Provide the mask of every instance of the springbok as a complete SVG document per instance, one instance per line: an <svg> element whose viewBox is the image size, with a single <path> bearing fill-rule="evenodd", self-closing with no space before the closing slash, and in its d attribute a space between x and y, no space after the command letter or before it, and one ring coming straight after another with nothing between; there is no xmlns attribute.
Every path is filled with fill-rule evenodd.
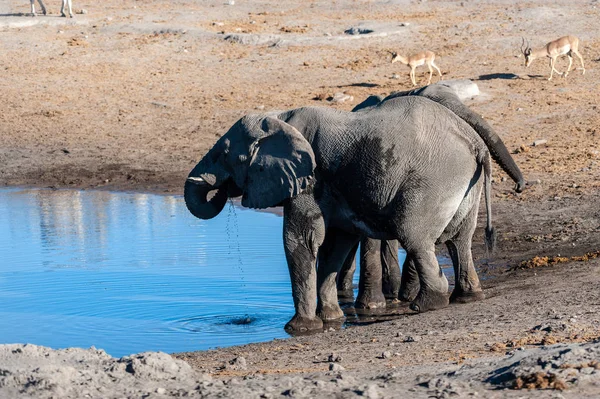
<svg viewBox="0 0 600 399"><path fill-rule="evenodd" d="M429 69L429 76L427 84L428 86L431 82L433 71L432 67L436 69L440 77L440 81L442 78L442 74L439 68L434 64L435 54L431 51L424 51L407 57L405 57L394 52L389 52L392 54L392 58L391 63L398 61L404 64L409 66L411 68L410 75L413 86L416 86L415 71L416 67L426 64Z"/></svg>
<svg viewBox="0 0 600 399"><path fill-rule="evenodd" d="M573 35L568 35L548 43L542 48L534 50L531 48L528 41L525 49L523 51L523 45L526 43L524 37L521 46L521 51L525 58L525 66L528 67L535 58L547 57L550 58L550 62L551 72L548 80L551 80L554 72L561 74L561 76L566 77L571 69L573 59L572 54L574 54L580 59L583 72L582 74L585 74L585 70L583 58L578 51L579 43L579 39ZM555 64L557 57L567 55L569 60L569 64L566 72L562 73L555 69Z"/></svg>
<svg viewBox="0 0 600 399"><path fill-rule="evenodd" d="M72 0L62 0L61 15L62 17L66 17L65 11L65 7L69 6L68 7L69 14L70 18L73 18L72 5ZM34 17L35 16L37 15L35 9L35 0L30 0L31 6L31 13ZM42 12L45 16L47 13L46 8L43 2L43 0L37 0L38 1L42 10Z"/></svg>

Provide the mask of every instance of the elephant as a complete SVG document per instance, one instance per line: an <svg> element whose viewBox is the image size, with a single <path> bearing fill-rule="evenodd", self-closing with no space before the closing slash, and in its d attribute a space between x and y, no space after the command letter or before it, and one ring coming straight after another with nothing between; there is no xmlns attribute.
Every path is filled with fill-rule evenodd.
<svg viewBox="0 0 600 399"><path fill-rule="evenodd" d="M410 257L406 260L402 277L400 273L398 259L398 243L394 241L379 241L366 237L361 240L359 294L355 302L355 308L368 309L386 307L386 300L399 300L409 302L415 297L419 288L418 277ZM526 184L524 177L503 142L485 120L465 106L450 82L439 82L414 90L393 93L385 98L376 95L372 95L352 109L352 112L359 112L371 109L382 102L391 99L404 96L415 95L426 97L443 105L462 118L477 132L487 145L494 159L499 165L515 182L515 192L522 192ZM347 302L353 299L352 280L356 267L354 259L358 247L354 247L345 261L338 275L337 286L340 300ZM452 241L446 243L453 262L456 280L469 278L458 269L459 263L457 252ZM484 298L483 292L478 292L472 296L460 295L455 291L452 300L467 302ZM457 287L460 286L459 281L455 281Z"/></svg>
<svg viewBox="0 0 600 399"><path fill-rule="evenodd" d="M471 257L471 242L482 190L486 199L486 243L492 245L494 238L491 210L491 156L483 139L458 115L439 103L418 95L391 97L365 112L350 112L320 107L305 107L277 113L249 114L237 121L214 145L189 174L184 187L184 199L189 211L195 216L204 219L213 218L221 212L229 197L242 196L241 205L259 209L283 205L283 244L290 275L295 314L286 325L287 331L296 332L321 329L325 320L335 320L344 317L337 299L336 275L353 246L364 236L380 240L398 240L414 263L420 288L410 306L414 311L423 312L448 306L448 282L440 270L435 254L435 242L455 241L461 270L468 276L455 289L456 297L477 295L481 290Z"/></svg>

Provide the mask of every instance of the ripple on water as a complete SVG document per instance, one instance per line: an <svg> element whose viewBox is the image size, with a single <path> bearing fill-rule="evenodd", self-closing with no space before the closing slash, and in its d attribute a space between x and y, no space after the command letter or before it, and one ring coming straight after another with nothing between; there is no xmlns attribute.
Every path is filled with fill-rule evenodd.
<svg viewBox="0 0 600 399"><path fill-rule="evenodd" d="M94 345L115 356L151 350L178 352L249 343L285 337L284 325L294 314L288 271L281 239L283 218L274 214L231 207L215 218L207 221L199 220L190 215L181 197L95 191L0 189L0 321L0 343L31 343L59 348L71 346L88 347ZM446 274L448 262L440 261Z"/></svg>

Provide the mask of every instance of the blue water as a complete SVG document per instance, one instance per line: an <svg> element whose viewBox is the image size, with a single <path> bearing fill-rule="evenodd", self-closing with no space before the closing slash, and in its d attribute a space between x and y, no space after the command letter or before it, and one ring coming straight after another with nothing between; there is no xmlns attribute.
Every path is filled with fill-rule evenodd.
<svg viewBox="0 0 600 399"><path fill-rule="evenodd" d="M93 345L115 356L150 350L174 352L233 345L285 337L284 324L294 314L289 279L281 240L282 218L274 214L253 212L228 205L216 219L203 221L190 216L181 197L94 191L2 189L0 196L0 343L31 343L58 348L71 346L88 347ZM230 323L249 314L252 323L243 326Z"/></svg>
<svg viewBox="0 0 600 399"><path fill-rule="evenodd" d="M294 312L288 273L282 242L282 218L275 214L248 210L228 204L220 215L208 221L200 220L189 214L181 197L115 192L37 189L0 189L0 343L31 343L55 348L96 346L116 357L146 351L181 352L270 340L287 336L283 328Z"/></svg>

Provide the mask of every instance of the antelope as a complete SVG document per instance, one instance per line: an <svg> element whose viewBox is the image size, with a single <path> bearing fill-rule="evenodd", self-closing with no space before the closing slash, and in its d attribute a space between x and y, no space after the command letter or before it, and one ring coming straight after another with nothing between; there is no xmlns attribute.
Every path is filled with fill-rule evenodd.
<svg viewBox="0 0 600 399"><path fill-rule="evenodd" d="M442 78L442 74L439 68L434 64L435 54L431 51L425 51L406 57L394 52L390 52L392 56L391 64L397 61L409 66L411 69L410 76L413 86L416 86L415 71L416 67L426 64L429 69L429 76L427 84L428 86L431 82L433 71L432 67L436 69L440 77L440 81Z"/></svg>
<svg viewBox="0 0 600 399"><path fill-rule="evenodd" d="M528 41L525 49L523 51L523 45L526 43L524 37L521 46L521 51L525 58L525 66L528 67L535 58L547 57L550 58L550 62L551 72L548 80L551 80L554 72L555 72L566 78L571 69L573 59L572 54L574 54L580 59L583 72L582 74L585 74L585 70L583 58L578 51L579 43L579 39L573 35L568 35L548 43L542 48L534 50L531 48ZM566 72L562 73L555 69L555 64L557 57L567 55L569 60L569 64Z"/></svg>
<svg viewBox="0 0 600 399"><path fill-rule="evenodd" d="M62 17L66 17L65 11L65 7L68 7L69 14L70 18L73 18L72 5L72 0L62 0L61 15ZM35 9L35 0L30 0L31 6L31 13L34 17L35 16L37 15ZM45 16L47 13L46 8L43 2L43 0L37 0L38 1L42 10L42 12Z"/></svg>

